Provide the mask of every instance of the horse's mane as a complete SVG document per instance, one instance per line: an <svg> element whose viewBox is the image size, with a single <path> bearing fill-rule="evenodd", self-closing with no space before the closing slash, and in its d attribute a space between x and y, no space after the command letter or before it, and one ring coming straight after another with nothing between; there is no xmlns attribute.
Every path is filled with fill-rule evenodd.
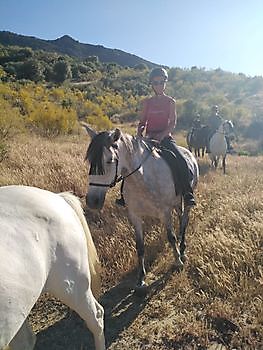
<svg viewBox="0 0 263 350"><path fill-rule="evenodd" d="M128 134L122 133L121 136L121 140L124 144L129 153L133 153L134 151L138 146L138 141L132 136Z"/></svg>
<svg viewBox="0 0 263 350"><path fill-rule="evenodd" d="M85 160L88 160L90 164L90 168L89 175L101 175L105 174L105 171L103 163L103 156L104 146L109 148L111 139L110 136L110 132L104 131L94 136L88 148L86 153ZM124 145L128 153L128 154L132 154L138 149L139 145L139 140L134 137L130 135L125 133L121 133L120 140Z"/></svg>
<svg viewBox="0 0 263 350"><path fill-rule="evenodd" d="M91 285L92 291L95 297L99 295L101 284L100 275L101 269L96 249L87 223L81 206L80 200L74 195L70 192L64 192L58 194L70 205L77 215L82 225L86 238L88 254L88 259L89 267L91 275Z"/></svg>
<svg viewBox="0 0 263 350"><path fill-rule="evenodd" d="M109 137L109 133L105 131L104 131L95 136L92 140L87 150L86 157L85 155L85 160L88 160L90 164L90 170L89 174L92 175L103 175L105 171L104 170L103 161L102 163L103 150L106 145L107 147L107 142Z"/></svg>

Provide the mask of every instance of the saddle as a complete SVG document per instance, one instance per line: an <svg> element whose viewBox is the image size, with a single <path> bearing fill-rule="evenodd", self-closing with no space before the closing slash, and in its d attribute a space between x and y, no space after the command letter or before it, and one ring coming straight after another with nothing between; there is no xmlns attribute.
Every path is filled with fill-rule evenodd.
<svg viewBox="0 0 263 350"><path fill-rule="evenodd" d="M178 169L180 165L179 166L178 158L174 152L155 140L149 140L147 143L152 152L154 150L165 160L169 167L171 171L174 184L175 190L176 195L182 194L182 188L184 187L184 183L183 185L180 180L180 176L178 174Z"/></svg>

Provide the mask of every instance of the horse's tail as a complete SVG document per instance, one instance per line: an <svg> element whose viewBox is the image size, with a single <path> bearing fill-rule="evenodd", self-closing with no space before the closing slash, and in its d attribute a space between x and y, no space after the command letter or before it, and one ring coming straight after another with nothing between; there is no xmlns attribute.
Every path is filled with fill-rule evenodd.
<svg viewBox="0 0 263 350"><path fill-rule="evenodd" d="M91 276L91 288L93 293L95 297L99 296L101 285L101 280L100 276L101 268L96 249L86 220L84 215L80 201L76 196L68 192L64 192L59 194L66 202L70 205L77 215L81 223L86 236L87 245L88 253L88 259Z"/></svg>

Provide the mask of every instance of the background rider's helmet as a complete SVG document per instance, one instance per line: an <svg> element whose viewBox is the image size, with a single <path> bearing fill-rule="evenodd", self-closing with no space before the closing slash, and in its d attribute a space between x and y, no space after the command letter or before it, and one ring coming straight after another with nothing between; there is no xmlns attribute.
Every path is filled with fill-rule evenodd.
<svg viewBox="0 0 263 350"><path fill-rule="evenodd" d="M149 78L150 84L155 77L160 77L164 78L165 81L169 80L168 79L168 75L167 71L163 68L159 67L160 68L154 68L151 72L149 76Z"/></svg>
<svg viewBox="0 0 263 350"><path fill-rule="evenodd" d="M219 108L218 105L213 105L212 107L212 111L215 112L219 112Z"/></svg>

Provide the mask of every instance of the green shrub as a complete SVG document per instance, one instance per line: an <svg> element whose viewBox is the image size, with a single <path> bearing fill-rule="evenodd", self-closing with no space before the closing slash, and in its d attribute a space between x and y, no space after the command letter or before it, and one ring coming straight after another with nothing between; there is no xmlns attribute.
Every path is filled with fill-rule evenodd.
<svg viewBox="0 0 263 350"><path fill-rule="evenodd" d="M77 123L77 116L76 112L72 109L67 109L50 102L40 102L29 115L27 119L28 127L33 126L33 129L39 133L44 136L56 136L62 134L71 134L76 127Z"/></svg>

